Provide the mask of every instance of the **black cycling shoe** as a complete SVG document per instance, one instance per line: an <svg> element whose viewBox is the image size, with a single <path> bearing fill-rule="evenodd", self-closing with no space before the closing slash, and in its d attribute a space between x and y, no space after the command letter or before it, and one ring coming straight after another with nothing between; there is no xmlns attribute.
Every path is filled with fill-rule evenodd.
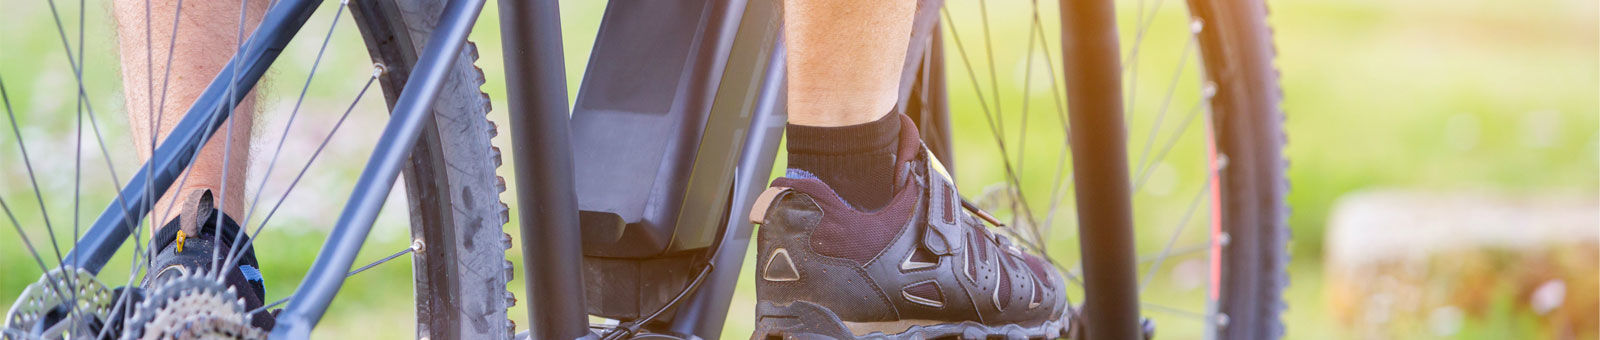
<svg viewBox="0 0 1600 340"><path fill-rule="evenodd" d="M222 266L237 240L244 245L250 245L248 236L240 237L241 227L235 220L215 209L210 190L200 190L191 194L179 216L162 227L153 237L151 246L156 255L150 261L150 270L141 283L145 295L173 280L196 275L215 276L212 266ZM252 311L263 306L265 297L264 281L252 246L240 250L236 263L223 274L225 287L233 289L236 296L242 300L246 311ZM248 322L254 327L269 331L274 324L272 313L264 311L249 316Z"/></svg>
<svg viewBox="0 0 1600 340"><path fill-rule="evenodd" d="M913 123L906 117L901 134L896 192L885 207L869 212L850 205L822 180L798 170L778 179L760 196L751 212L751 220L760 224L756 270L757 324L752 339L785 338L815 339L1042 338L1057 338L1067 333L1073 313L1065 298L1066 283L1062 274L1039 255L1031 254L984 226L994 219L981 211L965 208L953 184L922 145Z"/></svg>

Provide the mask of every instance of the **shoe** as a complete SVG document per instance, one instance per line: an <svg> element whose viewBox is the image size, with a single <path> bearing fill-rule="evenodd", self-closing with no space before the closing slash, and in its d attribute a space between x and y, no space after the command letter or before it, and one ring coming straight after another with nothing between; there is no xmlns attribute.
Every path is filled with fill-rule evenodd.
<svg viewBox="0 0 1600 340"><path fill-rule="evenodd" d="M987 230L985 220L996 225L992 217L978 210L966 208L945 171L922 144L913 123L905 117L896 162L900 162L897 192L886 206L875 211L863 211L848 204L825 183L799 170L775 180L756 202L749 217L759 225L756 282L758 300L755 339L782 338L889 339L960 338L1055 338L1065 335L1072 314L1066 301L1064 276L1043 258L1023 251L1007 238Z"/></svg>
<svg viewBox="0 0 1600 340"><path fill-rule="evenodd" d="M241 250L235 265L224 273L223 285L243 302L244 311L254 311L263 305L265 296L264 279L259 270L259 265L248 237L238 238L242 228L235 220L215 208L210 190L202 190L191 193L179 215L156 232L150 241L155 255L150 261L150 270L140 285L142 289L141 296L158 290L169 282L202 275L215 275L212 266L221 266L232 249L236 239L248 246ZM273 313L263 311L248 316L250 325L261 330L270 330L274 324ZM214 239L220 241L220 245L213 244Z"/></svg>

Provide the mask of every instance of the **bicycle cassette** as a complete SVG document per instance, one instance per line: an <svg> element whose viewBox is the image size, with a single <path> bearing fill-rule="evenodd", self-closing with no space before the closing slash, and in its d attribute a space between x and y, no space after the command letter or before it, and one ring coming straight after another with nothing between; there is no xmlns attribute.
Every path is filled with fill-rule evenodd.
<svg viewBox="0 0 1600 340"><path fill-rule="evenodd" d="M166 339L266 339L266 332L249 325L243 300L239 298L234 289L219 282L214 278L199 274L185 274L157 285L135 309L133 316L128 323L130 331L122 338L143 340Z"/></svg>

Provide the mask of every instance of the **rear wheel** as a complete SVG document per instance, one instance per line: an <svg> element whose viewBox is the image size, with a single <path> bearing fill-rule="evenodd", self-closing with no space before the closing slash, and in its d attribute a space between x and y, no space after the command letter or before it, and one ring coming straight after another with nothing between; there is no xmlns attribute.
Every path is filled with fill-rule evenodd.
<svg viewBox="0 0 1600 340"><path fill-rule="evenodd" d="M0 256L28 254L28 265L48 274L15 296L16 280L6 280L0 304L7 312L0 338L88 338L160 336L146 331L204 324L199 337L215 332L233 332L248 326L241 322L246 315L260 316L293 300L294 291L257 307L231 301L237 292L208 278L172 280L141 287L139 279L149 273L158 245L137 216L121 226L82 229L94 221L81 218L99 204L130 206L135 202L156 203L159 192L141 189L155 186L154 176L130 180L128 169L119 169L118 161L134 158L112 156L140 149L155 155L159 136L140 136L129 139L118 131L142 126L155 131L158 121L172 123L182 104L218 105L210 100L197 100L185 88L192 88L195 80L219 77L219 71L172 57L179 54L238 55L241 62L232 64L233 84L228 93L274 90L256 82L250 72L265 72L273 61L287 61L294 73L306 71L303 84L295 77L285 77L300 95L288 97L282 129L261 129L270 137L279 138L258 153L262 172L249 171L257 178L239 178L240 173L221 169L245 169L250 160L225 152L219 168L190 167L171 184L174 192L190 181L190 174L202 171L223 172L220 182L244 186L222 185L215 197L218 208L242 207L243 213L233 217L241 229L211 233L209 244L229 247L193 247L212 252L211 265L230 269L248 254L269 264L240 268L240 276L258 275L274 279L310 259L301 255L317 249L302 243L286 248L281 238L314 243L312 238L299 239L295 232L262 234L269 224L300 224L325 227L331 220L315 211L340 206L337 194L363 158L350 158L362 146L333 141L350 116L375 82L380 85L391 108L408 79L411 69L444 11L446 0L374 0L325 3L322 15L333 19L307 24L319 3L312 1L242 2L236 7L197 6L197 2L137 6L119 2L119 7L142 9L142 24L124 21L122 26L92 24L109 7L53 1L33 7L20 25L7 25L33 31L10 32L1 50L10 51L0 66L29 66L25 68L1 67L5 77L0 79L0 125L11 125L0 129L0 172L9 177L24 172L28 181L19 186L0 185L0 223L17 232L4 231ZM501 228L508 218L508 208L498 200L506 185L496 174L500 153L489 144L496 127L485 118L490 101L479 89L485 77L473 64L478 53L469 42L449 67L449 74L404 168L413 243L388 256L353 270L347 278L412 253L417 337L437 339L511 339L513 326L505 313L515 300L505 287L512 275L505 253L511 242ZM122 124L93 108L123 99L100 92L118 80L101 76L116 73L118 64L125 70L144 69L144 76L132 78L122 84L130 93L161 100L131 101L129 111L157 112ZM346 44L334 43L348 4L377 69L369 73L357 63L332 66L340 53L324 53ZM343 92L310 89L320 69L323 74L365 77L365 83L346 106ZM297 32L301 41L321 38L314 58L303 64L278 58ZM143 41L144 51L128 50L122 57L143 56L137 61L99 55L109 45L95 46L98 37L119 37L122 44ZM235 125L206 120L204 126L184 133L234 135ZM304 177L321 155L342 153L332 162L335 169L318 169L327 175ZM316 139L290 138L297 119L313 121ZM87 268L72 268L68 250L81 243L97 248L85 249ZM324 327L332 332L356 330L364 337L384 337L391 330L362 327ZM234 46L236 50L203 51L190 45L204 38ZM185 207L172 203L151 207L152 216L169 216ZM32 269L7 266L3 278L22 278ZM189 153L178 163L193 164L201 143L178 153ZM286 143L290 154L308 154L305 160L283 158ZM143 288L144 294L123 294L122 287ZM276 247L256 247L255 241L266 237ZM272 23L251 37L255 22ZM207 22L200 30L216 30L197 37L196 22ZM115 240L93 245L96 233ZM301 190L302 195L289 199L296 186L319 188ZM64 74L76 79L44 82L34 79L59 78ZM76 114L57 114L58 107L75 108ZM144 196L121 196L131 186ZM304 111L331 111L336 115L316 114L299 115ZM61 316L57 306L78 306ZM132 235L117 236L114 228L124 228ZM367 318L366 312L389 313L368 308L356 317ZM178 249L183 249L184 238L173 236ZM56 45L63 50L27 51ZM152 173L163 170L153 167L132 169ZM71 191L56 194L60 186L70 184ZM317 101L338 97L325 108ZM31 102L51 102L49 107L35 107ZM252 114L241 108L232 117ZM120 32L95 31L119 26ZM229 23L229 27L218 29L210 24ZM28 38L14 45L11 36ZM191 321L176 327L170 320ZM293 287L272 282L265 287ZM331 86L348 83L337 77ZM256 46L246 50L247 37ZM21 195L26 204L12 203ZM299 201L281 210L286 201ZM235 138L221 138L228 143L236 143ZM69 206L70 216L59 216ZM255 270L267 267L266 275Z"/></svg>
<svg viewBox="0 0 1600 340"><path fill-rule="evenodd" d="M1280 295L1287 284L1288 242L1283 116L1272 42L1263 1L1188 0L1186 13L1162 8L1162 0L1121 0L1118 17L1134 19L1121 24L1124 98L1139 261L1141 309L1159 325L1160 334L1226 339L1280 338L1284 333L1280 315L1285 306ZM1098 66L1062 67L1058 32L1055 3L1034 1L1017 15L1018 5L956 2L923 1L903 83L902 107L917 121L931 150L952 165L951 155L963 162L957 168L967 195L1011 222L1034 247L1044 248L1069 275L1081 274L1082 259L1096 254L1077 254L1072 234L1050 233L1052 223L1073 226L1071 157L1067 143L1066 100L1058 70ZM968 136L949 126L985 126L989 131ZM1141 79L1154 80L1155 95L1140 96ZM1001 16L1023 20L989 22L990 9ZM1072 292L1081 304L1083 291Z"/></svg>
<svg viewBox="0 0 1600 340"><path fill-rule="evenodd" d="M494 173L501 163L500 151L490 145L490 139L497 134L495 125L485 117L490 109L489 97L479 89L485 80L482 71L472 64L478 57L476 47L469 41L456 60L403 172L410 204L412 237L424 243L424 251L413 257L418 339L508 339L515 330L505 311L516 302L506 286L514 273L504 255L512 243L502 228L509 218L507 206L500 201L499 194L506 190L505 182ZM372 59L387 70L379 80L389 105L393 107L422 48L435 27L446 1L441 0L355 1L349 3Z"/></svg>

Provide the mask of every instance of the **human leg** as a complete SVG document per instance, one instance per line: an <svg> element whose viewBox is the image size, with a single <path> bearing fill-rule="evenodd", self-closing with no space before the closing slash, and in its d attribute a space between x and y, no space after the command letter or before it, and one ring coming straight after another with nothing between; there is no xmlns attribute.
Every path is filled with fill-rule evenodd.
<svg viewBox="0 0 1600 340"><path fill-rule="evenodd" d="M268 1L156 1L118 0L113 2L113 13L116 18L127 112L135 147L142 163L151 157L153 133L157 144L182 119L189 106L204 90L214 75L221 71L237 47L241 6L248 6L245 17L245 35L258 24ZM214 134L192 165L182 187L174 187L158 200L151 213L154 227L173 218L182 206L171 204L173 200L186 199L199 190L227 194L220 199L228 216L242 216L245 178L249 160L249 148L255 101L250 96L240 103L226 125ZM175 37L173 27L180 2L183 6ZM226 141L231 126L232 142ZM167 70L169 57L172 70Z"/></svg>
<svg viewBox="0 0 1600 340"><path fill-rule="evenodd" d="M247 35L261 20L268 1L194 0L187 1L115 0L112 8L116 19L127 113L135 147L141 161L148 161L156 144L174 127L236 51L243 31ZM263 305L265 288L252 247L241 247L236 266L220 271L216 267L229 256L242 227L233 218L243 216L246 178L254 107L252 96L246 96L226 123L206 143L177 185L156 201L151 216L149 269L140 287L151 290L187 276L218 275L243 302L245 308L254 309ZM272 326L271 314L260 312L247 316L249 324L266 330ZM145 337L162 337L164 329L144 328Z"/></svg>
<svg viewBox="0 0 1600 340"><path fill-rule="evenodd" d="M856 0L785 0L785 33L787 47L788 115L789 123L808 126L836 127L866 123L879 119L895 107L899 79L912 27L917 0L860 1Z"/></svg>
<svg viewBox="0 0 1600 340"><path fill-rule="evenodd" d="M886 1L787 0L785 33L788 49L789 173L773 182L752 207L751 220L762 225L757 234L756 288L758 300L755 338L876 338L899 339L950 338L1054 338L1062 336L1070 320L1063 275L1041 256L1029 253L987 227L997 223L986 213L964 203L954 185L923 146L915 125L908 117L893 111L917 1Z"/></svg>
<svg viewBox="0 0 1600 340"><path fill-rule="evenodd" d="M788 141L789 167L826 182L854 206L875 210L887 202L894 187L894 159L901 127L898 115L893 113L897 97L898 83L917 5L916 0L868 1L844 0L785 0L785 35L787 47L788 103Z"/></svg>

